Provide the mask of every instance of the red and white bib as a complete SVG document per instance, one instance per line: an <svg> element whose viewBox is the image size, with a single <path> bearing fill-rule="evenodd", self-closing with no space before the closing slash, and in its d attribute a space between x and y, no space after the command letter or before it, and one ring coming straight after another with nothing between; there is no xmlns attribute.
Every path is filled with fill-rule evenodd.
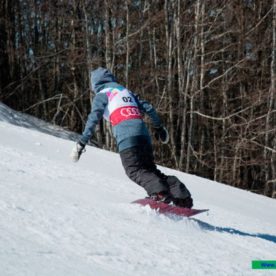
<svg viewBox="0 0 276 276"><path fill-rule="evenodd" d="M120 90L116 88L107 88L99 92L102 93L106 93L108 98L108 104L106 108L104 113L104 117L106 120L111 122L112 126L114 126L122 122L123 121L133 119L142 119L142 116L139 109L135 99L131 92L127 89Z"/></svg>

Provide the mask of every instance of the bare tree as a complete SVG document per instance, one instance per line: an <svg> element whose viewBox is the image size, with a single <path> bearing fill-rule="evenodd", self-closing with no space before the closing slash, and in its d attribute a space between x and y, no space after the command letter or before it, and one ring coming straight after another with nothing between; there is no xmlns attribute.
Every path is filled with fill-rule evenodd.
<svg viewBox="0 0 276 276"><path fill-rule="evenodd" d="M160 145L154 141L157 161L165 165L276 198L276 127L275 90L276 0L229 1L223 0L192 1L170 0L153 1L147 0L104 0L58 1L2 0L0 5L0 100L14 108L34 115L80 133L90 112L91 86L89 78L90 71L98 66L105 66L111 69L122 83L151 102L157 109L170 132L170 142L168 146ZM116 150L109 123L101 122L95 136L101 146L110 150Z"/></svg>

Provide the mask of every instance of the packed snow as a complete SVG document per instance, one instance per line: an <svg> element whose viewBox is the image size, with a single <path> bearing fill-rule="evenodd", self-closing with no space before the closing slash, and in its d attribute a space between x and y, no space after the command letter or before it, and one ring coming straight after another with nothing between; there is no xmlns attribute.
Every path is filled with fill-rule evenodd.
<svg viewBox="0 0 276 276"><path fill-rule="evenodd" d="M276 275L276 270L252 270L251 265L252 260L276 260L276 201L272 199L198 177L169 169L160 167L166 174L174 174L184 182L192 193L196 208L207 208L211 210L188 219L161 215L150 209L130 203L145 196L145 192L125 176L118 154L109 152L89 146L78 163L73 163L69 157L74 142L60 129L46 127L34 118L3 110L5 106L0 104L0 272L0 276L46 276L53 275L57 276L146 275L219 275ZM16 123L13 118L17 114Z"/></svg>

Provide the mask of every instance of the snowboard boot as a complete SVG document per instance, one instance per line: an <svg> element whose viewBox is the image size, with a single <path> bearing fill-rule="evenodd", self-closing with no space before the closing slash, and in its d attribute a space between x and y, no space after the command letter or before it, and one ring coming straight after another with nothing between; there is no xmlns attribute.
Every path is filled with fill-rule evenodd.
<svg viewBox="0 0 276 276"><path fill-rule="evenodd" d="M174 205L178 207L187 208L191 209L193 206L193 199L190 197L186 197L185 199L179 198L174 198L173 201Z"/></svg>
<svg viewBox="0 0 276 276"><path fill-rule="evenodd" d="M156 201L161 202L168 204L170 204L172 201L173 200L170 194L171 193L165 192L158 192L160 193L155 193L150 196L151 199Z"/></svg>

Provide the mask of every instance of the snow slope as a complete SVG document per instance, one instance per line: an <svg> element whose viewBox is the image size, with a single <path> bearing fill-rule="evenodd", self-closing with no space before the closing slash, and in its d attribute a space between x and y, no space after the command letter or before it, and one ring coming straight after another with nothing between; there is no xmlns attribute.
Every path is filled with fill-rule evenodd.
<svg viewBox="0 0 276 276"><path fill-rule="evenodd" d="M78 139L79 135L70 131L59 128L61 127L55 126L53 125L44 121L24 113L13 110L4 104L0 102L0 120L6 122L19 126L22 126L26 128L38 130L38 131L55 136L70 140L74 140Z"/></svg>
<svg viewBox="0 0 276 276"><path fill-rule="evenodd" d="M132 275L216 275L276 275L276 270L257 271L251 269L251 260L276 260L276 201L268 198L191 175L163 168L164 173L177 175L191 190L197 208L210 208L209 213L201 214L191 219L170 218L156 213L146 207L142 207L129 203L134 200L145 196L145 192L126 177L117 154L90 147L78 163L72 163L68 157L74 142L43 133L38 131L10 124L0 116L0 173L0 276L65 275L69 276Z"/></svg>

